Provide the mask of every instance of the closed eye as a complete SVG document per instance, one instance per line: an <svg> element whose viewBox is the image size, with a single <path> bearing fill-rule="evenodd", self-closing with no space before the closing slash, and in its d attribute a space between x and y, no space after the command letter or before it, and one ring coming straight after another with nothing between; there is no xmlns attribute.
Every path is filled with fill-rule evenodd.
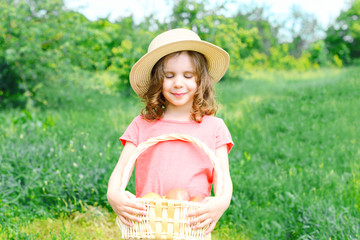
<svg viewBox="0 0 360 240"><path fill-rule="evenodd" d="M165 76L167 78L173 78L174 76L174 74L168 73L166 73Z"/></svg>
<svg viewBox="0 0 360 240"><path fill-rule="evenodd" d="M184 77L189 79L194 77L194 74L192 73L186 73L185 72Z"/></svg>

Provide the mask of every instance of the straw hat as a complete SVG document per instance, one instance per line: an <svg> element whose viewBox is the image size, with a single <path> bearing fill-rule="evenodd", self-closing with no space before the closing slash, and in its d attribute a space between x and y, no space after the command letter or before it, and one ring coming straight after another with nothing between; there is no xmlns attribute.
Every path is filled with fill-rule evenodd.
<svg viewBox="0 0 360 240"><path fill-rule="evenodd" d="M227 52L215 45L205 41L202 41L196 33L190 30L184 29L174 29L162 33L153 39L149 46L147 53L135 63L130 72L130 83L133 89L138 96L143 97L149 87L151 79L151 71L157 61L168 54L184 50L196 51L201 53L207 58L209 74L212 78L214 83L218 82L224 75L229 65L230 58Z"/></svg>

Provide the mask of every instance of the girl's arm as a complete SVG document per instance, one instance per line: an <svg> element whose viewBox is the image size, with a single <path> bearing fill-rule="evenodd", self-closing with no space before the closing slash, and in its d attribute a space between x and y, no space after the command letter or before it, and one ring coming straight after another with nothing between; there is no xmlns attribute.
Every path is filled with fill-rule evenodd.
<svg viewBox="0 0 360 240"><path fill-rule="evenodd" d="M217 177L215 173L214 178L214 185L215 197L210 197L206 198L203 202L204 206L198 210L188 215L190 217L195 217L194 219L189 221L189 225L194 225L193 229L199 229L209 225L209 228L205 231L205 235L211 232L215 227L217 222L228 207L229 207L232 195L233 188L229 170L229 163L228 159L227 146L225 145L219 148L214 152L220 161L220 165L223 175L222 180L222 188L221 195L216 195L217 191Z"/></svg>
<svg viewBox="0 0 360 240"><path fill-rule="evenodd" d="M121 190L122 178L124 174L123 170L128 162L129 158L136 148L134 144L130 142L126 142L122 152L118 161L110 177L108 185L107 197L110 204L115 212L123 223L129 226L133 225L126 219L130 219L136 221L141 221L135 215L145 215L146 208L138 204L134 201L135 195L127 191ZM127 180L128 182L131 175L130 173ZM132 166L132 173L134 166Z"/></svg>

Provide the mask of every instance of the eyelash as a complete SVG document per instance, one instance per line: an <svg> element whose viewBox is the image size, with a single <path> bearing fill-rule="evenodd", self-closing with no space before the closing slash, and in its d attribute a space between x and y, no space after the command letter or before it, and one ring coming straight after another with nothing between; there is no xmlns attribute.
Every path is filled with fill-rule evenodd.
<svg viewBox="0 0 360 240"><path fill-rule="evenodd" d="M185 75L184 77L188 79L192 78L194 76L192 75ZM164 77L169 79L174 77L174 75L167 75L169 76L165 75L166 76Z"/></svg>

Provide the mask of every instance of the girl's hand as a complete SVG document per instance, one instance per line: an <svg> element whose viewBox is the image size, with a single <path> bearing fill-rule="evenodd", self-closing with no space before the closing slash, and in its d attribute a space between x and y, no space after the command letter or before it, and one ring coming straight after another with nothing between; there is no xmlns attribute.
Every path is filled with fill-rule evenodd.
<svg viewBox="0 0 360 240"><path fill-rule="evenodd" d="M111 206L117 215L123 223L131 227L132 227L132 223L128 221L129 219L134 221L141 222L141 219L135 215L146 215L146 208L141 205L136 203L134 200L137 197L131 193L127 191L113 191L107 193L108 200Z"/></svg>
<svg viewBox="0 0 360 240"><path fill-rule="evenodd" d="M215 227L217 222L225 211L228 208L229 204L224 198L220 197L208 197L202 202L203 206L196 211L188 214L188 217L193 217L195 218L191 220L190 219L188 224L193 226L193 229L200 229L205 227L209 224L209 228L203 233L206 235L210 233Z"/></svg>

